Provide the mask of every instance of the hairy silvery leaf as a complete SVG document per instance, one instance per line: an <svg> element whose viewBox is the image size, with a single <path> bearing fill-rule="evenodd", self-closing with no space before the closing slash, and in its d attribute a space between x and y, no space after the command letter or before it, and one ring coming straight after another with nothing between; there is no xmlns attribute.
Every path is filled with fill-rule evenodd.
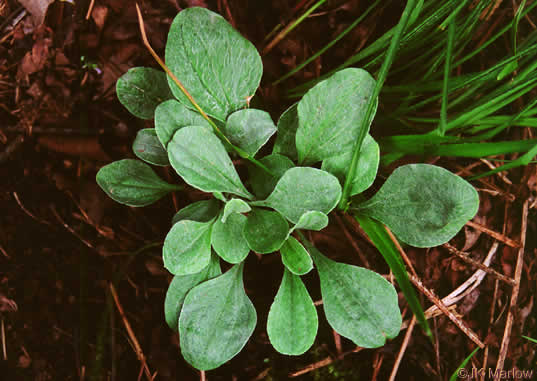
<svg viewBox="0 0 537 381"><path fill-rule="evenodd" d="M308 251L312 256L320 277L323 306L328 322L337 333L353 341L356 345L367 348L376 348L384 345L387 339L395 338L400 330L402 322L401 314L398 305L397 293L394 287L380 275L368 269L336 262L327 258L311 245L307 245Z"/></svg>
<svg viewBox="0 0 537 381"><path fill-rule="evenodd" d="M143 119L153 119L156 107L161 103L173 97L168 84L165 73L151 68L141 67L136 67L130 69L116 81L116 91L119 101L134 115Z"/></svg>
<svg viewBox="0 0 537 381"><path fill-rule="evenodd" d="M312 230L319 231L323 229L327 226L329 221L327 215L321 212L317 211L308 211L302 215L297 223L292 230L301 229Z"/></svg>
<svg viewBox="0 0 537 381"><path fill-rule="evenodd" d="M200 271L208 265L211 257L211 231L213 220L206 222L202 222L187 220L181 220L174 224L166 236L163 247L163 255L164 267L174 275L185 275L194 274Z"/></svg>
<svg viewBox="0 0 537 381"><path fill-rule="evenodd" d="M155 129L158 137L163 146L167 147L168 144L177 130L183 127L190 126L203 126L212 131L212 128L208 121L198 112L190 109L176 100L171 99L159 104L155 111Z"/></svg>
<svg viewBox="0 0 537 381"><path fill-rule="evenodd" d="M341 196L341 187L337 178L328 172L313 168L307 167L296 167L290 169L281 177L273 191L266 200L253 202L252 204L268 206L278 211L293 223L297 223L302 215L309 211L317 211L327 214L336 206Z"/></svg>
<svg viewBox="0 0 537 381"><path fill-rule="evenodd" d="M221 275L221 270L218 257L213 255L209 264L209 265L199 272L195 274L178 276L178 275L175 276L169 286L166 295L164 305L165 318L169 327L175 331L178 331L178 322L181 309L187 293L194 287L207 280L215 277Z"/></svg>
<svg viewBox="0 0 537 381"><path fill-rule="evenodd" d="M299 124L298 119L298 114L297 109L298 103L295 103L282 114L277 124L277 137L273 149L273 153L284 155L291 159L296 161L298 157L295 140L296 132Z"/></svg>
<svg viewBox="0 0 537 381"><path fill-rule="evenodd" d="M204 8L193 7L183 10L175 18L170 28L165 53L165 61L169 68L181 81L184 86L204 111L215 118L225 121L229 114L248 105L249 100L254 94L259 85L263 69L261 59L254 45L243 37L221 16ZM171 78L168 78L169 85L174 95L188 107L192 107L191 103Z"/></svg>
<svg viewBox="0 0 537 381"><path fill-rule="evenodd" d="M311 258L309 254L299 241L294 238L295 237L290 236L284 243L281 247L280 250L282 261L288 270L297 275L303 275L309 272L313 267L313 263Z"/></svg>
<svg viewBox="0 0 537 381"><path fill-rule="evenodd" d="M279 154L271 154L260 159L259 161L269 169L274 174L272 175L257 166L250 166L249 169L251 186L255 194L259 198L266 198L272 192L278 181L288 169L294 167L294 163L287 157Z"/></svg>
<svg viewBox="0 0 537 381"><path fill-rule="evenodd" d="M391 174L378 192L369 200L357 206L355 210L380 221L389 227L400 240L412 246L419 247L431 247L443 244L451 239L477 212L479 204L479 196L473 186L460 177L443 168L427 164L409 164L398 168Z"/></svg>
<svg viewBox="0 0 537 381"><path fill-rule="evenodd" d="M218 218L214 224L211 236L211 242L214 249L222 259L230 263L239 263L243 261L249 253L250 249L246 240L243 235L243 231L247 221L247 217L239 213L231 213L223 223L222 218Z"/></svg>
<svg viewBox="0 0 537 381"><path fill-rule="evenodd" d="M215 218L219 211L220 207L220 203L214 199L204 200L192 203L178 211L172 218L172 225L181 220L189 220L201 222L207 222Z"/></svg>
<svg viewBox="0 0 537 381"><path fill-rule="evenodd" d="M185 182L194 187L206 192L229 192L249 199L253 197L246 189L242 183L224 146L216 135L202 126L187 126L177 131L168 146L169 159L172 166Z"/></svg>
<svg viewBox="0 0 537 381"><path fill-rule="evenodd" d="M132 150L137 157L151 164L161 166L168 166L169 164L168 155L166 149L163 147L156 134L155 129L151 128L139 130L132 146Z"/></svg>
<svg viewBox="0 0 537 381"><path fill-rule="evenodd" d="M376 177L380 159L380 153L379 146L371 136L367 134L362 144L359 159L351 188L350 195L355 195L364 191L372 185ZM322 169L331 173L339 179L341 184L344 184L346 175L352 159L352 152L349 151L340 155L325 159L322 164Z"/></svg>
<svg viewBox="0 0 537 381"><path fill-rule="evenodd" d="M243 233L250 249L257 253L264 254L270 253L278 250L287 238L289 227L287 222L283 216L277 212L254 207L249 214L247 220Z"/></svg>
<svg viewBox="0 0 537 381"><path fill-rule="evenodd" d="M318 320L316 308L307 290L299 277L285 270L281 285L270 309L267 324L267 332L271 343L278 352L288 355L301 355L311 347L316 337L318 326Z"/></svg>
<svg viewBox="0 0 537 381"><path fill-rule="evenodd" d="M230 115L222 131L226 137L230 140L232 144L242 149L253 157L258 151L276 131L276 127L269 114L265 111L254 109L243 109L235 112Z"/></svg>
<svg viewBox="0 0 537 381"><path fill-rule="evenodd" d="M245 345L254 330L257 320L255 308L244 291L243 278L243 263L234 266L223 275L205 282L195 287L187 294L179 319L179 334L181 351L186 361L196 368L202 370L209 370L217 368L235 356Z"/></svg>
<svg viewBox="0 0 537 381"><path fill-rule="evenodd" d="M222 222L225 223L229 215L233 214L234 213L246 213L252 210L248 203L240 199L233 198L227 202L226 202L221 219Z"/></svg>
<svg viewBox="0 0 537 381"><path fill-rule="evenodd" d="M355 68L349 68L337 72L329 78L320 82L306 93L298 104L298 110L299 126L296 133L296 146L298 153L298 160L300 164L311 164L343 153L351 151L360 131L361 121L365 114L368 102L374 91L375 81L371 75L364 70ZM368 128L374 116L374 112L371 120L364 128Z"/></svg>
<svg viewBox="0 0 537 381"><path fill-rule="evenodd" d="M113 200L126 205L138 207L145 206L153 203L161 198L170 192L181 189L180 186L169 184L160 179L150 166L140 161L131 159L124 159L109 164L101 168L96 175L96 180L98 184Z"/></svg>

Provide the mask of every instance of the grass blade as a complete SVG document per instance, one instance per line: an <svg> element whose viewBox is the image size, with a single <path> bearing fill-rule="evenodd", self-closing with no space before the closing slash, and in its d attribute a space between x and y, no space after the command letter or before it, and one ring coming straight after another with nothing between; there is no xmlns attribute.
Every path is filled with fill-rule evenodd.
<svg viewBox="0 0 537 381"><path fill-rule="evenodd" d="M461 377L460 370L464 368L471 359L480 348L478 347L477 347L468 355L455 371L451 376L449 380L450 381L456 381Z"/></svg>

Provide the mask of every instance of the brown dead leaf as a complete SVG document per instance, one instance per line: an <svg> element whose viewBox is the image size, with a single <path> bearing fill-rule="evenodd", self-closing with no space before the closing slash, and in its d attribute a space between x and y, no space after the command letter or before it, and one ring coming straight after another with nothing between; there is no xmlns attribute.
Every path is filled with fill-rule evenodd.
<svg viewBox="0 0 537 381"><path fill-rule="evenodd" d="M42 25L45 19L47 11L49 6L54 0L18 0L21 5L31 14L31 18L34 29Z"/></svg>
<svg viewBox="0 0 537 381"><path fill-rule="evenodd" d="M9 299L2 294L0 292L0 312L14 312L18 310L18 307L14 300Z"/></svg>
<svg viewBox="0 0 537 381"><path fill-rule="evenodd" d="M91 16L95 23L99 31L102 31L103 28L107 18L109 9L106 6L102 5L96 5L93 10Z"/></svg>
<svg viewBox="0 0 537 381"><path fill-rule="evenodd" d="M99 160L111 160L102 149L96 137L57 136L55 137L49 136L42 136L38 138L38 143L49 150L70 155Z"/></svg>
<svg viewBox="0 0 537 381"><path fill-rule="evenodd" d="M38 40L33 46L31 51L26 53L18 69L17 75L19 79L22 79L29 75L37 72L43 69L46 63L49 56L49 48L52 43L52 39L48 38L44 38Z"/></svg>

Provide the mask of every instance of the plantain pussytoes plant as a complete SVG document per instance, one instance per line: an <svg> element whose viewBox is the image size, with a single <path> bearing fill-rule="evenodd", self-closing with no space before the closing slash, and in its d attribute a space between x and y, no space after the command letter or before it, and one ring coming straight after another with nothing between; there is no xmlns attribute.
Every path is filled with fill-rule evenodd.
<svg viewBox="0 0 537 381"><path fill-rule="evenodd" d="M176 213L163 245L163 266L174 275L167 292L164 309L167 324L179 333L181 352L186 361L199 370L215 369L239 353L253 333L257 320L256 310L245 292L243 282L244 260L250 252L280 256L284 275L269 312L266 330L271 343L279 353L300 356L312 346L318 330L317 310L301 278L315 267L319 274L325 315L333 329L359 346L369 348L379 347L398 335L402 321L396 289L380 275L368 269L333 261L317 250L300 232L306 230L318 231L328 226L328 215L340 202L342 188L366 107L372 96L376 81L369 73L356 67L341 70L308 91L301 100L284 112L275 125L267 111L249 108L249 102L259 85L262 74L262 61L256 49L220 16L204 8L188 8L178 13L171 26L165 51L165 64L188 92L183 91L169 74L150 68L140 67L132 68L117 81L117 97L133 115L143 119L154 119L154 128L140 130L133 144L134 154L141 160L125 159L104 166L97 174L97 183L114 201L134 207L145 206L184 186L163 182L150 166L171 166L187 185L208 193L208 199L190 204ZM439 167L423 164L402 165L392 173L374 196L367 200L360 194L370 187L375 179L379 163L379 146L368 133L361 147L356 174L351 186L351 200L345 211L353 215L375 242L379 242L379 226L387 225L399 240L415 247L431 247L447 242L476 214L479 202L476 190L463 179ZM237 155L248 161L249 170L246 185L238 175L232 160ZM276 134L271 154L259 158L258 151ZM232 265L223 275L220 264L222 260Z"/></svg>

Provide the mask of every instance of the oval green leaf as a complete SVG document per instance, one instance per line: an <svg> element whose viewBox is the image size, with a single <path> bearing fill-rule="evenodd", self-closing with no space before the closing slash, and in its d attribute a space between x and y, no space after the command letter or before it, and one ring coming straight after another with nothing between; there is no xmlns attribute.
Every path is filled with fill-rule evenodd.
<svg viewBox="0 0 537 381"><path fill-rule="evenodd" d="M131 159L124 159L109 164L101 168L96 175L96 181L106 194L115 201L129 206L140 207L152 204L170 192L182 189L180 186L169 184L159 178L150 166L140 161Z"/></svg>
<svg viewBox="0 0 537 381"><path fill-rule="evenodd" d="M287 222L284 217L277 212L258 208L253 208L249 214L247 220L243 233L250 249L257 253L265 254L277 251L287 239L289 227Z"/></svg>
<svg viewBox="0 0 537 381"><path fill-rule="evenodd" d="M250 181L252 189L257 197L261 199L266 198L274 189L279 180L288 169L294 167L294 163L287 157L279 154L271 154L260 159L259 161L267 167L273 174L272 176L265 171L257 166L249 166Z"/></svg>
<svg viewBox="0 0 537 381"><path fill-rule="evenodd" d="M261 59L254 45L243 37L221 16L204 8L193 7L182 11L176 16L170 28L165 51L165 61L170 69L182 83L202 109L208 114L224 122L229 114L246 106L259 85L263 69ZM169 85L174 95L188 107L192 107L191 103L174 82L168 77Z"/></svg>
<svg viewBox="0 0 537 381"><path fill-rule="evenodd" d="M313 267L313 263L311 258L309 254L299 241L294 238L295 237L290 236L284 243L281 247L280 251L283 263L289 271L296 275L303 275L308 273Z"/></svg>
<svg viewBox="0 0 537 381"><path fill-rule="evenodd" d="M174 97L168 85L165 73L151 68L143 67L136 67L130 69L116 81L116 91L119 101L134 115L142 119L153 119L156 107L161 103Z"/></svg>
<svg viewBox="0 0 537 381"><path fill-rule="evenodd" d="M215 218L219 211L220 207L220 203L214 199L204 200L192 203L178 211L172 218L172 225L181 220L189 220L201 222L207 222Z"/></svg>
<svg viewBox="0 0 537 381"><path fill-rule="evenodd" d="M316 337L318 326L318 320L316 308L306 288L299 277L285 270L281 285L268 314L267 331L270 341L273 346L278 352L288 355L300 355L307 351L312 345Z"/></svg>
<svg viewBox="0 0 537 381"><path fill-rule="evenodd" d="M363 192L373 184L377 174L380 158L380 151L379 146L375 140L368 134L367 134L363 141L355 175L351 187L350 195L355 195ZM352 159L352 152L350 151L340 155L328 158L323 161L321 169L330 172L338 178L341 184L344 184L346 175Z"/></svg>
<svg viewBox="0 0 537 381"><path fill-rule="evenodd" d="M242 183L223 145L217 136L203 126L187 126L177 131L168 146L169 159L172 166L185 182L194 187L206 192L229 192L249 199L253 197L246 189Z"/></svg>
<svg viewBox="0 0 537 381"><path fill-rule="evenodd" d="M252 210L248 203L240 199L239 199L234 198L226 202L223 213L221 219L222 222L225 223L229 215L233 214L234 213L246 213Z"/></svg>
<svg viewBox="0 0 537 381"><path fill-rule="evenodd" d="M196 111L191 110L176 100L171 99L159 104L155 111L155 127L156 133L162 145L166 147L171 140L176 131L180 128L193 125L206 127L208 130L212 130L210 123Z"/></svg>
<svg viewBox="0 0 537 381"><path fill-rule="evenodd" d="M243 235L243 231L247 221L247 217L238 213L231 213L224 222L219 218L215 223L211 235L211 242L214 249L219 256L226 261L234 264L242 262L248 254L250 249Z"/></svg>
<svg viewBox="0 0 537 381"><path fill-rule="evenodd" d="M137 157L148 163L159 166L166 166L170 165L166 149L162 145L156 134L155 129L151 128L139 130L132 146L132 150Z"/></svg>
<svg viewBox="0 0 537 381"><path fill-rule="evenodd" d="M269 114L265 111L254 109L243 109L235 112L230 115L225 126L222 131L226 137L230 140L232 144L246 151L252 158L276 131L276 127Z"/></svg>
<svg viewBox="0 0 537 381"><path fill-rule="evenodd" d="M215 277L221 275L221 271L218 257L213 255L209 265L198 273L189 275L175 276L169 286L166 295L164 305L165 320L170 328L175 331L178 331L178 322L181 309L187 293L194 287L207 280Z"/></svg>
<svg viewBox="0 0 537 381"><path fill-rule="evenodd" d="M298 229L302 229L319 231L323 229L328 225L329 221L328 216L322 212L316 211L308 211L302 215L297 223L292 230Z"/></svg>
<svg viewBox="0 0 537 381"><path fill-rule="evenodd" d="M205 222L201 222L186 220L181 220L172 226L165 239L163 247L163 255L164 267L174 275L185 275L194 274L199 272L208 265L211 257L211 229L213 221Z"/></svg>
<svg viewBox="0 0 537 381"><path fill-rule="evenodd" d="M296 133L299 124L297 107L299 103L295 103L282 114L277 124L277 136L274 144L273 151L274 154L279 154L284 155L291 159L296 161L298 157L295 140Z"/></svg>
<svg viewBox="0 0 537 381"><path fill-rule="evenodd" d="M290 169L281 177L273 191L266 200L258 203L264 205L269 206L278 211L293 223L297 223L302 215L309 211L317 211L327 214L336 206L341 196L341 187L337 178L329 173L315 168L305 167L296 167Z"/></svg>
<svg viewBox="0 0 537 381"><path fill-rule="evenodd" d="M431 247L443 244L457 234L460 230L477 212L479 204L479 197L477 191L467 181L443 168L427 164L411 164L397 168L388 178L377 193L369 200L357 206L356 210L387 225L400 240L412 246L419 247Z"/></svg>
<svg viewBox="0 0 537 381"><path fill-rule="evenodd" d="M241 351L253 332L257 321L256 310L244 291L242 271L243 271L243 263L233 267L224 274L194 287L186 296L179 320L179 334L181 351L186 361L196 368L202 370L213 370L228 361Z"/></svg>
<svg viewBox="0 0 537 381"><path fill-rule="evenodd" d="M296 133L296 145L299 163L310 164L338 155L344 152L350 152L359 134L359 129L370 98L373 94L375 86L375 81L371 75L363 69L349 68L337 72L329 78L320 82L306 93L298 104L298 112L299 126Z"/></svg>
<svg viewBox="0 0 537 381"><path fill-rule="evenodd" d="M312 256L320 277L323 306L328 322L335 331L351 340L359 346L366 348L376 348L384 345L387 339L395 338L400 330L402 322L401 314L398 305L397 293L394 287L380 275L368 269L336 262L327 258L311 245L307 245L308 250Z"/></svg>

